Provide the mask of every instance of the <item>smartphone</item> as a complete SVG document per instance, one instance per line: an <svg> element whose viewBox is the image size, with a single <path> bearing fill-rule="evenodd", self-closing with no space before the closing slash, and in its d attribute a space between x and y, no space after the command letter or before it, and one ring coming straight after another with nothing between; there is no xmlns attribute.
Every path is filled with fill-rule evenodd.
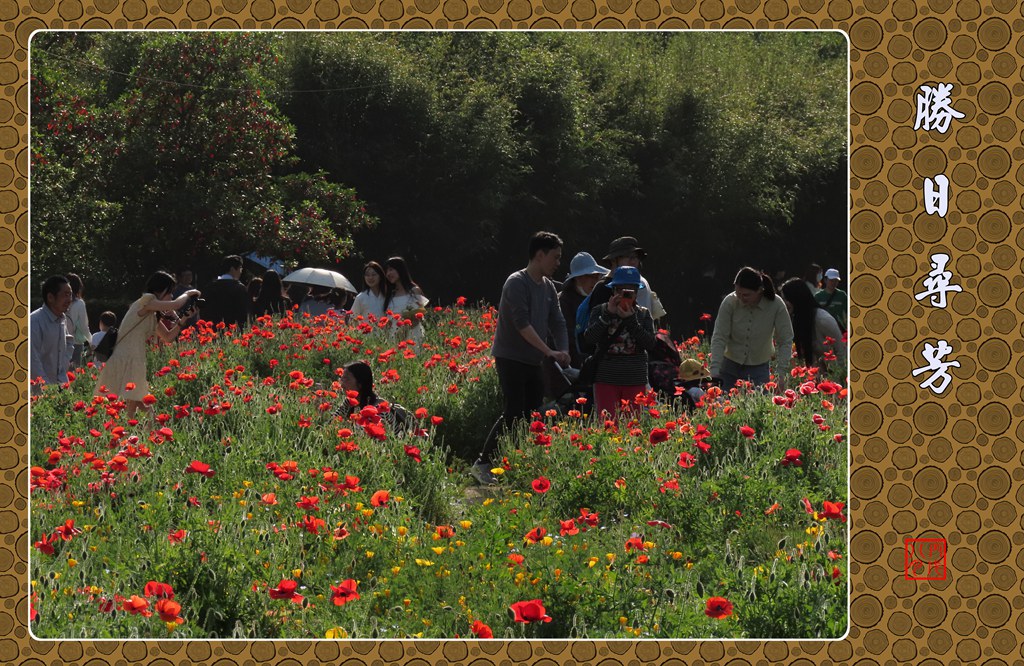
<svg viewBox="0 0 1024 666"><path fill-rule="evenodd" d="M636 290L623 290L620 295L620 299L624 301L631 301L635 300L636 296Z"/></svg>

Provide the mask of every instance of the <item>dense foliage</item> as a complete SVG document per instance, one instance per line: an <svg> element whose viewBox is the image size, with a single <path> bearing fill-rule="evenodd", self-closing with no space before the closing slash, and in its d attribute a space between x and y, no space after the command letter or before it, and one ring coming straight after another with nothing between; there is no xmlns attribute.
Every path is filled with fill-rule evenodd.
<svg viewBox="0 0 1024 666"><path fill-rule="evenodd" d="M127 421L118 386L95 391L95 369L83 369L62 387L50 386L31 405L30 563L32 630L39 637L438 638L466 637L693 638L838 638L847 626L846 391L840 384L798 367L776 392L710 393L691 414L641 395L631 417L615 422L586 419L576 410L541 412L502 442L495 467L500 483L491 489L470 487L463 456L474 451L498 411L496 374L489 354L495 311L439 308L426 317L426 340L419 346L366 321L346 324L334 317L262 319L246 330L201 328L173 345L152 347L149 356L154 423ZM337 381L342 364L357 357L373 365L380 394L407 407L415 426L403 434L370 409L336 419L332 409L346 400ZM702 358L707 344L698 338L685 343L682 353Z"/></svg>
<svg viewBox="0 0 1024 666"><path fill-rule="evenodd" d="M339 265L357 282L363 260L402 253L434 302L450 302L457 293L496 302L505 275L525 263L526 238L543 227L565 238L567 259L582 249L601 257L612 238L635 234L652 252L644 270L669 310L675 329L688 333L699 312L713 311L739 265L797 273L813 261L844 267L846 254L846 42L841 32L653 33L490 32L51 34L33 39L32 181L33 280L72 269L85 274L94 294L138 284L151 269L191 262L207 277L222 252L256 250L292 261Z"/></svg>

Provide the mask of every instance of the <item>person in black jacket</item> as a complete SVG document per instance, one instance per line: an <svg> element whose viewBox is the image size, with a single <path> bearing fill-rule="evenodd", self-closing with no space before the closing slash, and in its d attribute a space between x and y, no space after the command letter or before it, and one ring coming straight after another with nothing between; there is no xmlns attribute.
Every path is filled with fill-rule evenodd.
<svg viewBox="0 0 1024 666"><path fill-rule="evenodd" d="M200 317L215 324L222 323L227 327L233 324L241 326L245 324L249 315L250 298L246 286L240 282L243 265L242 257L235 255L228 255L223 259L222 266L223 274L206 286L202 291L206 303L200 313Z"/></svg>

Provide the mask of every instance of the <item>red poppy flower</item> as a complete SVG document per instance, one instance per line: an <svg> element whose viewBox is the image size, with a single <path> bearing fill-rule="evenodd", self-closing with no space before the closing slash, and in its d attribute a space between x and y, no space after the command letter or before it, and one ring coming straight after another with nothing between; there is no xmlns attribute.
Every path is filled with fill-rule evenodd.
<svg viewBox="0 0 1024 666"><path fill-rule="evenodd" d="M298 525L300 527L312 534L317 535L320 533L320 529L326 527L326 521L323 520L314 516L306 515Z"/></svg>
<svg viewBox="0 0 1024 666"><path fill-rule="evenodd" d="M491 628L480 620L475 620L471 628L472 633L479 639L493 639L493 634Z"/></svg>
<svg viewBox="0 0 1024 666"><path fill-rule="evenodd" d="M149 606L149 602L147 600L136 595L132 595L130 599L125 600L121 608L133 615L140 614L146 617L150 617L153 612L148 610Z"/></svg>
<svg viewBox="0 0 1024 666"><path fill-rule="evenodd" d="M541 541L547 533L546 529L542 527L536 527L531 530L525 535L524 540L531 543L537 543Z"/></svg>
<svg viewBox="0 0 1024 666"><path fill-rule="evenodd" d="M144 595L147 597L156 597L160 598L173 599L175 594L171 585L155 581L148 581L144 588Z"/></svg>
<svg viewBox="0 0 1024 666"><path fill-rule="evenodd" d="M414 415L417 419L425 419L429 415L428 411L425 407L421 407L415 410Z"/></svg>
<svg viewBox="0 0 1024 666"><path fill-rule="evenodd" d="M655 527L660 527L666 529L672 529L672 525L664 521L660 520L650 520L652 521L647 521L647 525Z"/></svg>
<svg viewBox="0 0 1024 666"><path fill-rule="evenodd" d="M832 573L832 579L837 582L837 585L839 583L838 579L842 576L841 571L838 567L834 567Z"/></svg>
<svg viewBox="0 0 1024 666"><path fill-rule="evenodd" d="M384 490L377 490L371 497L371 505L374 507L384 507L390 500L390 495L388 491Z"/></svg>
<svg viewBox="0 0 1024 666"><path fill-rule="evenodd" d="M802 459L801 461L802 452L797 449L788 449L785 453L780 463L784 466L792 465L797 466L802 466Z"/></svg>
<svg viewBox="0 0 1024 666"><path fill-rule="evenodd" d="M260 504L269 505L277 505L276 494L274 493L266 493L261 496Z"/></svg>
<svg viewBox="0 0 1024 666"><path fill-rule="evenodd" d="M716 619L723 619L731 615L733 611L733 606L731 602L722 597L710 597L706 603L705 614L709 617Z"/></svg>
<svg viewBox="0 0 1024 666"><path fill-rule="evenodd" d="M769 508L765 510L764 515L771 515L780 508L780 504L775 501Z"/></svg>
<svg viewBox="0 0 1024 666"><path fill-rule="evenodd" d="M59 526L54 530L54 534L60 536L62 540L69 541L76 535L80 534L83 531L79 528L74 527L74 519L68 519L63 526Z"/></svg>
<svg viewBox="0 0 1024 666"><path fill-rule="evenodd" d="M172 532L168 535L168 539L170 543L174 544L181 543L186 539L187 535L187 531L183 529L179 529L179 530Z"/></svg>
<svg viewBox="0 0 1024 666"><path fill-rule="evenodd" d="M342 525L335 528L332 534L334 540L337 541L343 540L349 536L349 533L345 526Z"/></svg>
<svg viewBox="0 0 1024 666"><path fill-rule="evenodd" d="M657 444L669 440L669 433L667 429L661 428L653 428L649 436L649 440L651 444Z"/></svg>
<svg viewBox="0 0 1024 666"><path fill-rule="evenodd" d="M155 604L155 610L163 621L168 623L183 624L185 620L179 617L181 607L179 603L170 599L162 598Z"/></svg>
<svg viewBox="0 0 1024 666"><path fill-rule="evenodd" d="M421 451L418 447L410 445L403 445L405 454L416 462L421 464L422 460L421 455Z"/></svg>
<svg viewBox="0 0 1024 666"><path fill-rule="evenodd" d="M431 416L431 421L432 425L436 426L443 422L443 417L434 415L436 416Z"/></svg>
<svg viewBox="0 0 1024 666"><path fill-rule="evenodd" d="M598 520L599 520L597 512L592 512L586 508L581 508L580 510L581 518L588 526L592 527L596 527L598 524Z"/></svg>
<svg viewBox="0 0 1024 666"><path fill-rule="evenodd" d="M157 401L156 397L151 394L148 394L143 397L142 404L149 406L155 404Z"/></svg>
<svg viewBox="0 0 1024 666"><path fill-rule="evenodd" d="M301 604L304 598L295 592L298 585L296 581L288 579L282 579L277 587L269 589L269 596L273 599L282 599L289 600L295 603Z"/></svg>
<svg viewBox="0 0 1024 666"><path fill-rule="evenodd" d="M800 500L804 506L806 513L813 514L814 510L808 498L805 497Z"/></svg>
<svg viewBox="0 0 1024 666"><path fill-rule="evenodd" d="M510 553L507 558L508 561L507 566L510 568L520 565L525 561L525 557L521 554L517 553Z"/></svg>
<svg viewBox="0 0 1024 666"><path fill-rule="evenodd" d="M436 526L435 531L438 537L443 538L452 538L455 534L454 530L451 526L445 525Z"/></svg>
<svg viewBox="0 0 1024 666"><path fill-rule="evenodd" d="M332 595L332 603L337 606L341 606L350 601L358 600L360 596L356 590L359 582L353 579L346 579L338 586L331 585Z"/></svg>
<svg viewBox="0 0 1024 666"><path fill-rule="evenodd" d="M839 520L842 522L847 522L847 517L841 513L844 507L844 502L833 503L828 501L823 501L823 513L827 519Z"/></svg>
<svg viewBox="0 0 1024 666"><path fill-rule="evenodd" d="M687 468L692 468L695 464L696 459L693 455L685 451L680 453L677 463L680 467Z"/></svg>
<svg viewBox="0 0 1024 666"><path fill-rule="evenodd" d="M516 602L509 607L514 612L514 621L528 624L534 622L551 622L552 618L547 615L545 607L540 599Z"/></svg>
<svg viewBox="0 0 1024 666"><path fill-rule="evenodd" d="M210 465L197 460L193 460L184 471L187 473L197 473L209 478L213 477L215 475L215 471L210 468Z"/></svg>
<svg viewBox="0 0 1024 666"><path fill-rule="evenodd" d="M296 502L296 506L306 511L314 510L313 511L319 510L319 506L320 498L317 496L301 496L300 501Z"/></svg>
<svg viewBox="0 0 1024 666"><path fill-rule="evenodd" d="M561 536L574 535L579 533L579 529L576 525L575 520L570 518L570 519L562 521L560 519L560 529L559 531Z"/></svg>
<svg viewBox="0 0 1024 666"><path fill-rule="evenodd" d="M541 494L546 493L551 488L551 484L549 480L545 477L541 476L533 480L531 485L533 489L536 493Z"/></svg>
<svg viewBox="0 0 1024 666"><path fill-rule="evenodd" d="M755 434L755 430L747 425L743 425L745 426L741 426L740 431L741 435L747 438L753 438Z"/></svg>
<svg viewBox="0 0 1024 666"><path fill-rule="evenodd" d="M32 545L44 554L53 555L55 551L52 544L57 540L50 535L44 534L39 541L36 542Z"/></svg>
<svg viewBox="0 0 1024 666"><path fill-rule="evenodd" d="M645 549L643 542L640 538L635 536L629 538L625 543L625 550L628 552L634 550L639 550L641 551Z"/></svg>

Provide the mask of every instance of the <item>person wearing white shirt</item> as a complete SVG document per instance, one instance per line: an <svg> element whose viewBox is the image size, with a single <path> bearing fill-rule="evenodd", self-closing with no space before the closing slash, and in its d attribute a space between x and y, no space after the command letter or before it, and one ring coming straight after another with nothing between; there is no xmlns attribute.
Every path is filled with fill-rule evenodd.
<svg viewBox="0 0 1024 666"><path fill-rule="evenodd" d="M358 316L379 318L384 316L385 311L384 307L386 295L385 291L387 283L384 269L375 261L368 261L364 267L364 283L367 288L356 295L351 311L353 315Z"/></svg>
<svg viewBox="0 0 1024 666"><path fill-rule="evenodd" d="M72 301L67 313L67 323L68 331L73 337L73 347L70 367L75 368L82 366L83 353L91 337L87 313L86 305L83 299L84 289L84 283L77 274L71 273L66 275L72 290Z"/></svg>

